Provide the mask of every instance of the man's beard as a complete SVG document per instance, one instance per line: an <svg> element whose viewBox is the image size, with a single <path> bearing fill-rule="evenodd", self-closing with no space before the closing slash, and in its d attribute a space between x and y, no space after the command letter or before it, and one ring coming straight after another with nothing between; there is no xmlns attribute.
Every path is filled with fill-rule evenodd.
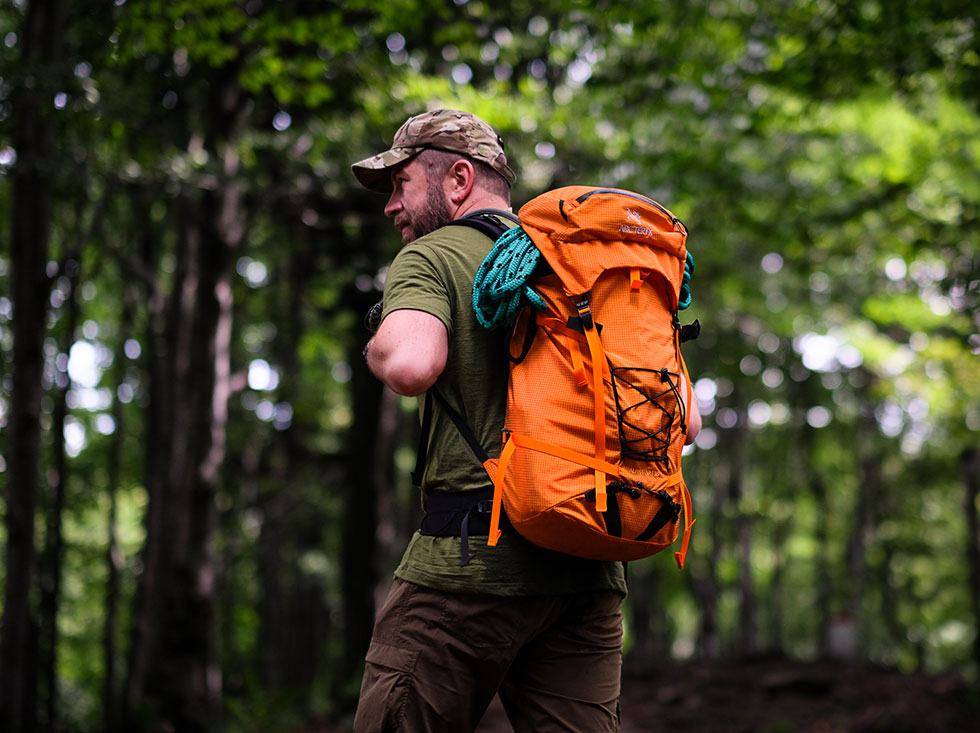
<svg viewBox="0 0 980 733"><path fill-rule="evenodd" d="M408 226L403 232L403 243L407 244L450 223L453 219L444 195L441 189L438 185L433 184L428 186L425 204L420 211L407 214Z"/></svg>

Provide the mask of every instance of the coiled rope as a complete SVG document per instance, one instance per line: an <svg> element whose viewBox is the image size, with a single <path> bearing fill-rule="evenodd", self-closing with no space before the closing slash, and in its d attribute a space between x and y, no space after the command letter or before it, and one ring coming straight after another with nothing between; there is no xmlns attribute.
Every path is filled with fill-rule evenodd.
<svg viewBox="0 0 980 733"><path fill-rule="evenodd" d="M512 325L523 304L529 303L539 310L544 310L546 306L543 300L526 282L542 255L525 231L517 226L501 235L490 252L480 265L474 280L472 296L473 309L478 320L485 329L494 329Z"/></svg>
<svg viewBox="0 0 980 733"><path fill-rule="evenodd" d="M678 309L682 310L686 309L691 305L692 299L690 284L692 278L695 270L694 260L691 253L687 252L682 282L679 296Z"/></svg>

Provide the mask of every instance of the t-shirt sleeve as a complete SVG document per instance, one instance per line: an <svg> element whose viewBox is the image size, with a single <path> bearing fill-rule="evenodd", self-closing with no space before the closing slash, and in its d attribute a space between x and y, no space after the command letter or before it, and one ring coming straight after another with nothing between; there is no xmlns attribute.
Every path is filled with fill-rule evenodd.
<svg viewBox="0 0 980 733"><path fill-rule="evenodd" d="M386 278L383 296L384 302L383 317L396 310L408 309L423 311L439 319L445 326L450 337L452 336L452 299L447 287L447 281L438 262L430 252L417 247L408 246L400 251L389 268Z"/></svg>

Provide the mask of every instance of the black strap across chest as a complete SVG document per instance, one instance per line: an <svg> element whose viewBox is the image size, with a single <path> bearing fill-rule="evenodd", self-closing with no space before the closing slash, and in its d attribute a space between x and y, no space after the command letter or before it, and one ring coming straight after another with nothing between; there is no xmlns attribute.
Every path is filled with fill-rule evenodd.
<svg viewBox="0 0 980 733"><path fill-rule="evenodd" d="M451 222L450 226L465 226L476 229L494 241L511 227L500 221L500 216L520 225L519 218L511 212L500 209L480 209Z"/></svg>
<svg viewBox="0 0 980 733"><path fill-rule="evenodd" d="M461 566L469 563L468 536L472 530L479 534L485 534L489 528L490 490L480 491L454 492L435 491L429 496L427 510L420 529L423 535L460 536L462 540L461 555ZM422 417L416 465L411 477L414 485L421 487L426 464L429 439L432 428L433 400L437 401L466 442L482 466L489 458L487 452L460 414L451 407L443 395L433 386L427 391L423 402ZM502 217L519 225L519 219L512 212L496 209L481 209L454 221L449 225L469 227L475 229L494 241L511 227L501 221Z"/></svg>

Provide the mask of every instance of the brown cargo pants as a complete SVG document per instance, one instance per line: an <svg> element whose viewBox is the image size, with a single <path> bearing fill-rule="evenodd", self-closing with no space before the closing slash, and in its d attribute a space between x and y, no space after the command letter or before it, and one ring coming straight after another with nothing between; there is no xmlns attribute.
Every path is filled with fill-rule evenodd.
<svg viewBox="0 0 980 733"><path fill-rule="evenodd" d="M474 730L497 691L515 731L570 731L595 733L619 730L619 708L622 638L621 594L614 591L596 591L565 596L515 597L447 593L396 580L379 614L369 650L354 727L355 733L393 731L457 733Z"/></svg>

